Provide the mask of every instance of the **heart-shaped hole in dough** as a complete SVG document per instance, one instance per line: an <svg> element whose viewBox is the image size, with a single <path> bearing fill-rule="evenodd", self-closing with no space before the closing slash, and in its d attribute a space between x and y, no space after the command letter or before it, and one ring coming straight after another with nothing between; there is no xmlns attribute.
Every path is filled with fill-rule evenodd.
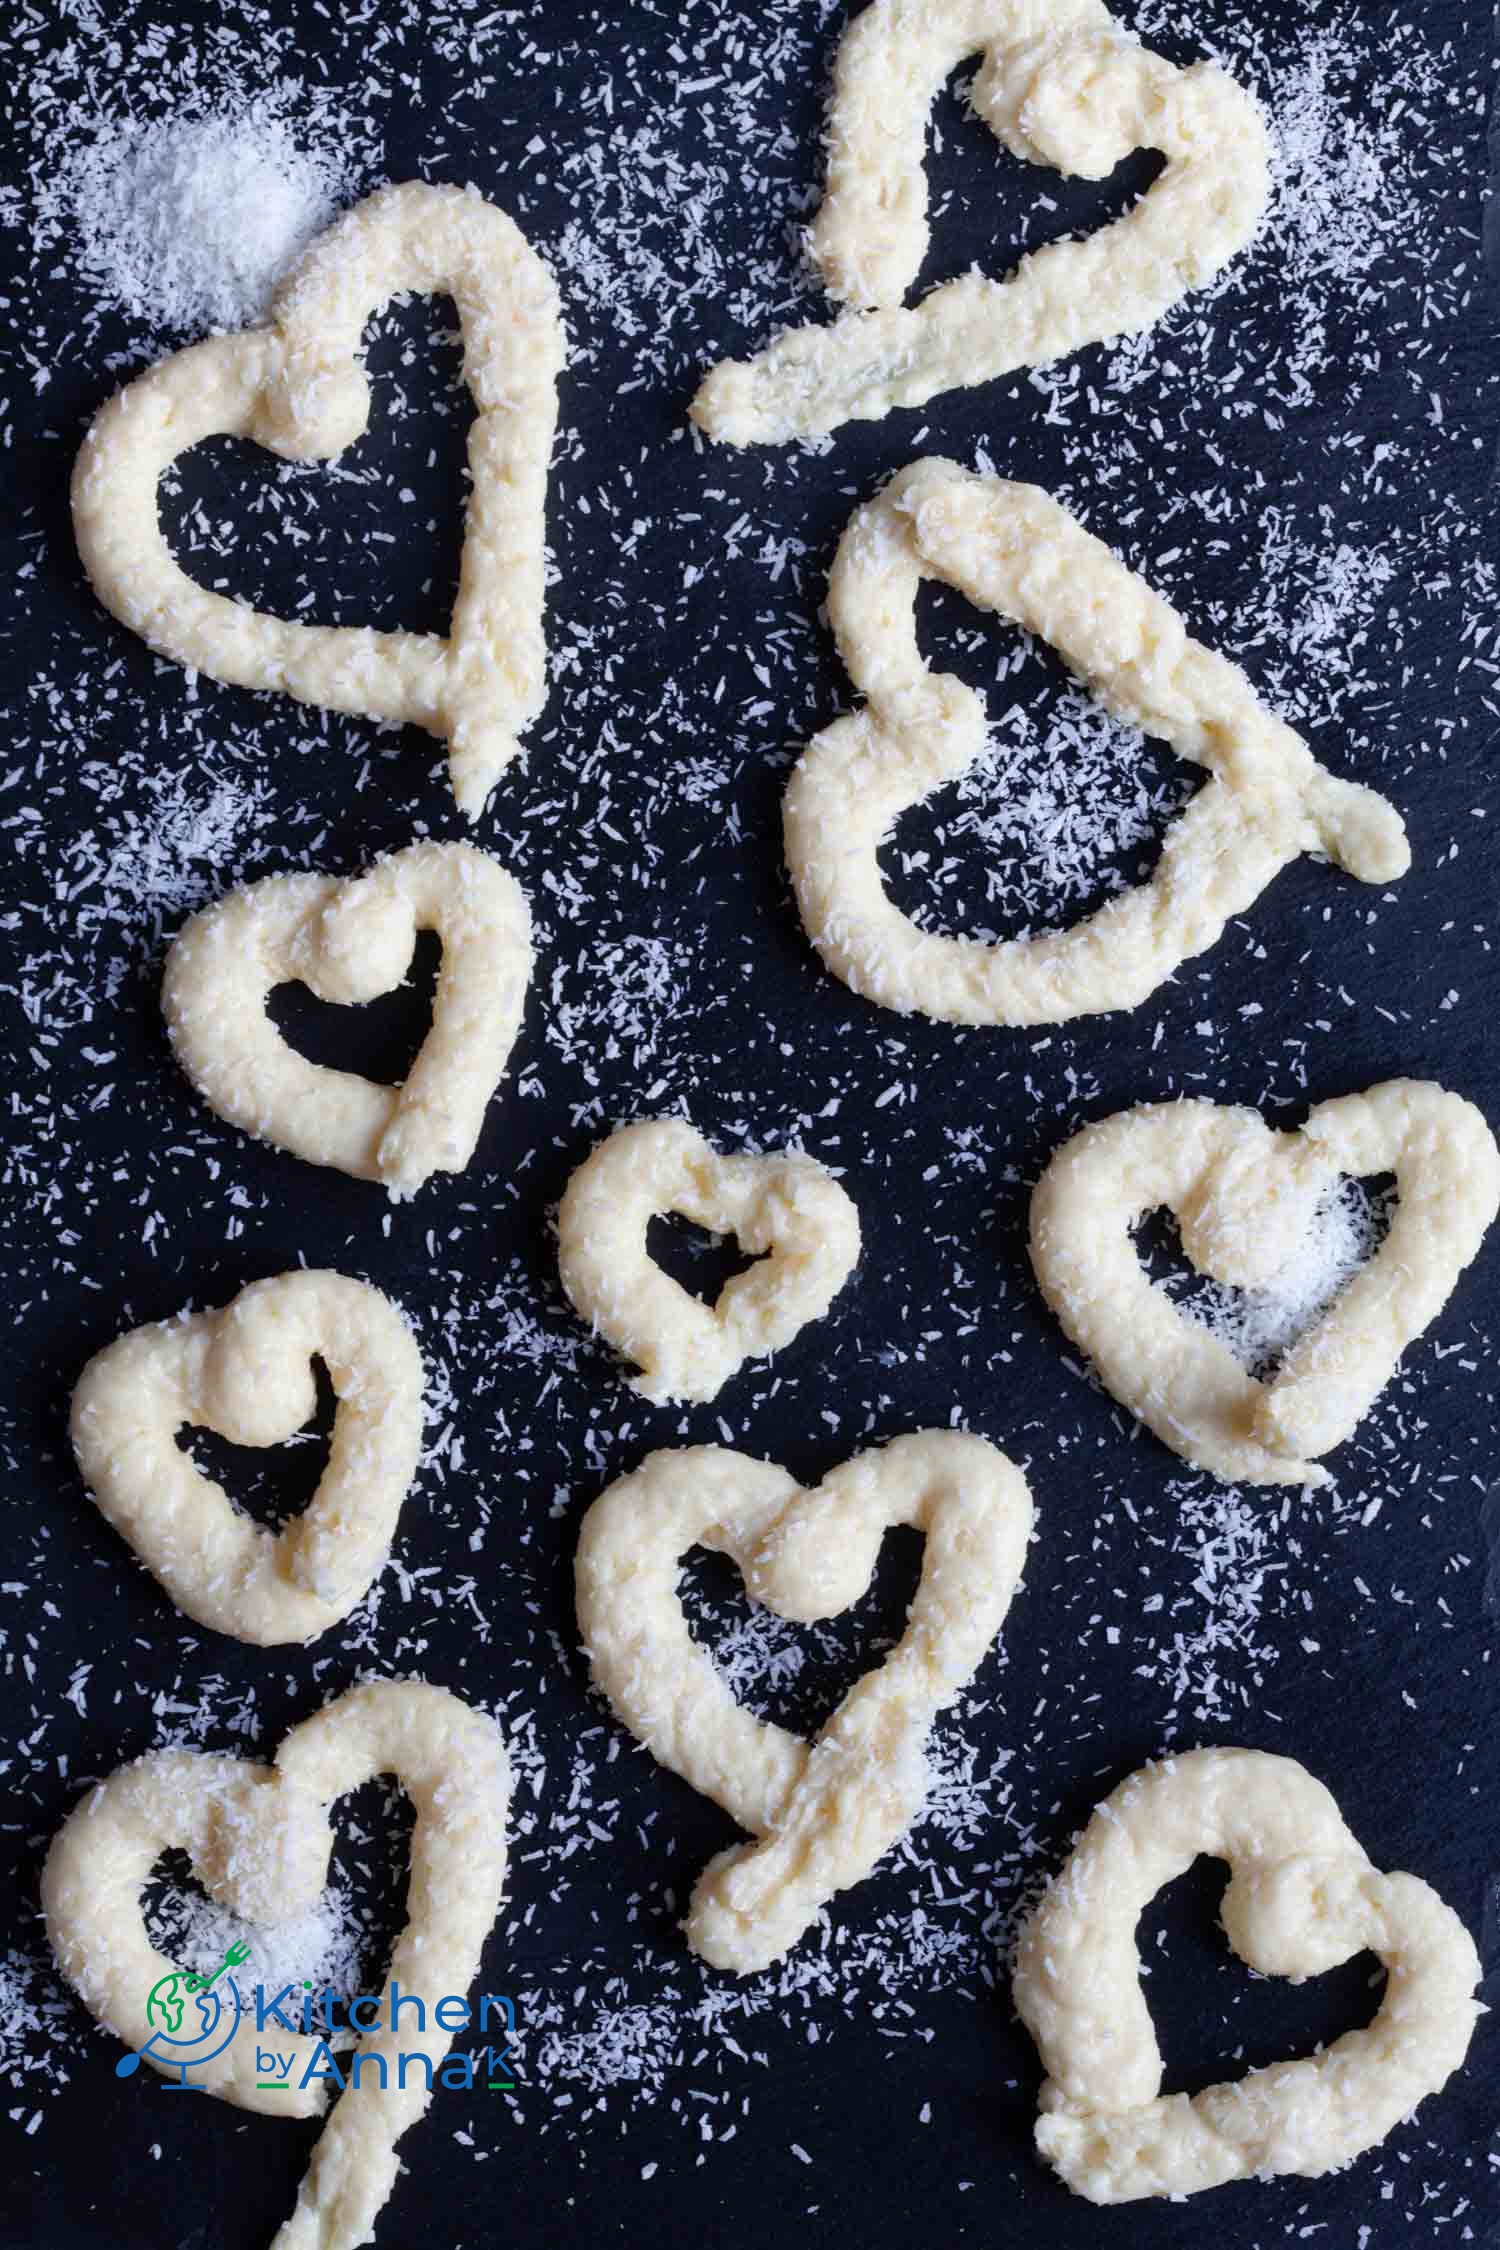
<svg viewBox="0 0 1500 2250"><path fill-rule="evenodd" d="M1163 2098L1281 2062L1289 2054L1313 2053L1352 2029L1366 2026L1378 2010L1387 1978L1378 1958L1367 1948L1317 1976L1299 1980L1265 1976L1243 1963L1226 1943L1220 1917L1231 1871L1217 1859L1203 1857L1159 1891L1143 1912L1136 1933L1144 1991L1163 2060Z"/></svg>
<svg viewBox="0 0 1500 2250"><path fill-rule="evenodd" d="M322 1356L314 1356L310 1364L316 1399L314 1410L299 1430L272 1448L237 1443L206 1424L185 1424L174 1434L177 1447L191 1462L199 1474L230 1493L235 1510L277 1535L312 1504L327 1469L339 1400Z"/></svg>
<svg viewBox="0 0 1500 2250"><path fill-rule="evenodd" d="M1273 1380L1283 1362L1379 1249L1388 1234L1398 1198L1393 1174L1363 1180L1340 1175L1318 1200L1287 1258L1258 1286L1240 1287L1195 1268L1183 1245L1181 1225L1165 1207L1147 1215L1132 1232L1140 1262L1155 1284L1185 1315L1225 1343L1244 1371L1263 1383Z"/></svg>
<svg viewBox="0 0 1500 2250"><path fill-rule="evenodd" d="M652 1262L687 1292L709 1307L717 1305L727 1285L771 1254L767 1251L748 1251L733 1233L718 1233L699 1225L674 1210L653 1216L646 1231L646 1250Z"/></svg>
<svg viewBox="0 0 1500 2250"><path fill-rule="evenodd" d="M877 853L884 889L893 904L917 929L993 944L1051 931L1094 914L1116 894L1152 880L1174 823L1208 779L1166 744L1110 711L1071 675L1055 650L977 613L963 593L936 580L925 580L918 598L918 642L924 663L960 681L981 700L988 723L988 742L963 773L901 812Z"/></svg>
<svg viewBox="0 0 1500 2250"><path fill-rule="evenodd" d="M435 930L423 929L417 932L416 945L404 979L388 991L356 1002L325 1000L298 979L290 978L271 989L265 1010L279 1035L295 1053L320 1067L364 1076L379 1084L401 1086L407 1081L431 1030L443 955L442 940Z"/></svg>
<svg viewBox="0 0 1500 2250"><path fill-rule="evenodd" d="M177 457L158 487L162 534L175 562L194 583L294 625L311 614L333 627L440 637L447 632L458 587L470 480L466 456L474 405L462 379L462 344L452 297L438 295L396 300L372 316L361 342L361 356L372 390L367 429L332 462L284 461L247 437L211 436Z"/></svg>

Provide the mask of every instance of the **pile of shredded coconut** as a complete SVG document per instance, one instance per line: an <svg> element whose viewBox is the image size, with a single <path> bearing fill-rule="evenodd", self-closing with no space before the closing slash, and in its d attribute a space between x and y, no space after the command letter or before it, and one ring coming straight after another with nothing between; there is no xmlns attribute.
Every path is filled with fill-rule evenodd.
<svg viewBox="0 0 1500 2250"><path fill-rule="evenodd" d="M155 331L233 330L261 319L281 276L353 195L359 166L348 135L334 131L326 112L314 121L299 118L284 92L273 91L145 121L110 122L65 161L44 200L44 215L65 227L73 262L87 283L104 300Z"/></svg>

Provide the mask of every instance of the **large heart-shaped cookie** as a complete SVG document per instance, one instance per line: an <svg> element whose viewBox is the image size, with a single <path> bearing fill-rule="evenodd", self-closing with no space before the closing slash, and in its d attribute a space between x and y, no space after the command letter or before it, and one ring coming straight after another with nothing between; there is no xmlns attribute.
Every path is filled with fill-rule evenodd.
<svg viewBox="0 0 1500 2250"><path fill-rule="evenodd" d="M856 1206L823 1165L800 1151L722 1157L684 1120L640 1121L615 1132L574 1172L559 1210L560 1277L577 1311L643 1370L632 1386L652 1402L711 1400L746 1360L779 1351L806 1324L824 1315L858 1261L861 1233ZM711 1308L680 1286L649 1254L646 1232L652 1220L672 1211L715 1235L733 1235L759 1262L729 1280Z"/></svg>
<svg viewBox="0 0 1500 2250"><path fill-rule="evenodd" d="M1435 1319L1500 1208L1500 1151L1482 1115L1464 1099L1426 1082L1395 1080L1315 1107L1300 1130L1275 1133L1253 1112L1194 1099L1140 1107L1091 1124L1056 1152L1033 1193L1030 1253L1044 1296L1114 1396L1194 1466L1236 1483L1326 1483L1316 1459L1347 1439L1393 1372L1403 1349ZM1293 1345L1272 1381L1256 1380L1221 1340L1151 1283L1131 1233L1145 1215L1163 1207L1178 1216L1185 1251L1199 1270L1239 1289L1265 1288L1290 1264L1320 1202L1341 1176L1395 1175L1399 1200L1385 1242Z"/></svg>
<svg viewBox="0 0 1500 2250"><path fill-rule="evenodd" d="M343 1618L365 1594L386 1558L401 1505L420 1460L423 1372L419 1351L400 1311L373 1287L332 1272L300 1271L253 1283L222 1310L192 1314L128 1332L89 1361L74 1392L70 1428L79 1467L99 1506L184 1613L210 1628L261 1646L313 1639ZM236 1444L261 1447L285 1443L316 1415L314 1357L322 1361L339 1402L325 1472L308 1507L276 1535L242 1511L176 1442L183 1427L201 1426Z"/></svg>
<svg viewBox="0 0 1500 2250"><path fill-rule="evenodd" d="M1138 1005L1185 961L1209 947L1283 867L1305 852L1321 851L1364 882L1387 882L1405 871L1410 857L1400 817L1373 791L1330 776L1294 731L1270 714L1238 667L1189 638L1180 616L1045 492L926 458L908 467L853 516L838 546L828 604L843 661L867 708L833 722L805 750L786 789L785 849L803 922L828 967L854 990L890 1008L961 1024L1032 1025ZM1108 710L1207 770L1211 778L1168 831L1154 876L1063 931L993 943L926 932L893 905L884 888L878 852L900 815L960 775L985 747L984 703L957 677L930 671L917 645L916 600L923 579L938 579L1045 640Z"/></svg>
<svg viewBox="0 0 1500 2250"><path fill-rule="evenodd" d="M827 189L809 245L830 294L850 307L830 328L795 328L748 362L721 362L702 383L691 413L708 435L740 446L819 436L852 419L869 419L1151 326L1180 299L1209 280L1251 240L1269 197L1269 139L1255 99L1210 63L1181 69L1121 32L1099 0L875 0L847 28L838 55L829 123ZM1033 250L1004 282L974 272L935 289L914 309L902 308L929 244L923 146L931 103L951 73L975 53L984 58L972 90L973 106L1005 147L1024 160L1076 176L1102 179L1137 148L1160 151L1166 167L1132 211L1090 236Z"/></svg>
<svg viewBox="0 0 1500 2250"><path fill-rule="evenodd" d="M595 1680L629 1730L663 1763L719 1804L758 1840L721 1853L698 1880L685 1926L691 1947L712 1965L743 1975L764 1969L796 1943L834 1894L862 1880L919 1815L928 1778L923 1746L934 1718L970 1680L1004 1621L1022 1569L1034 1513L1025 1479L1006 1456L980 1438L952 1430L911 1434L850 1461L809 1492L778 1467L717 1446L658 1452L594 1501L581 1530L576 1562L577 1614ZM886 1529L909 1524L925 1533L924 1566L901 1642L880 1666L857 1681L812 1744L743 1708L690 1630L677 1590L681 1559L696 1545L731 1555L753 1596L786 1618L809 1623L845 1610L869 1584Z"/></svg>
<svg viewBox="0 0 1500 2250"><path fill-rule="evenodd" d="M1185 2194L1251 2175L1321 2176L1373 2147L1462 2064L1475 2022L1480 1962L1464 1926L1429 1886L1409 1875L1378 1873L1347 1828L1331 1795L1295 1761L1254 1751L1214 1748L1164 1760L1130 1777L1098 1810L1020 1937L1013 1994L1048 2071L1036 2131L1037 2148L1072 2190L1100 2204ZM1228 1860L1234 1874L1221 1905L1224 1928L1237 1955L1261 1974L1300 1980L1324 1973L1368 1948L1388 1970L1385 1996L1373 2021L1312 2056L1263 2068L1189 2096L1161 2097L1162 2061L1142 1985L1135 1925L1154 1895L1203 1853Z"/></svg>
<svg viewBox="0 0 1500 2250"><path fill-rule="evenodd" d="M544 507L564 347L555 284L512 221L472 191L414 182L381 190L346 214L312 246L278 293L268 326L207 340L163 360L114 396L90 428L73 477L73 515L81 557L101 602L162 654L228 683L284 692L304 702L419 726L448 742L453 789L462 809L474 818L545 698ZM290 460L330 459L361 436L371 401L359 354L364 326L380 305L405 292L451 294L463 329L465 379L477 409L468 441L470 488L458 592L448 636L305 624L280 619L196 584L174 561L158 520L157 484L178 455L213 435L247 437Z"/></svg>
<svg viewBox="0 0 1500 2250"><path fill-rule="evenodd" d="M272 877L236 891L192 918L168 951L162 1001L174 1049L189 1078L219 1116L304 1158L385 1185L395 1199L410 1196L436 1171L461 1171L474 1154L485 1112L519 1031L532 958L529 910L517 885L493 860L471 846L421 843L391 856L357 879L298 873ZM419 929L437 931L443 948L430 1035L400 1088L312 1063L286 1044L266 1009L272 988L295 978L327 1002L363 1003L400 985L410 966Z"/></svg>
<svg viewBox="0 0 1500 2250"><path fill-rule="evenodd" d="M273 1924L314 1907L328 1879L331 1803L379 1775L394 1775L415 1806L406 1926L395 1945L374 2028L363 2025L357 2072L317 2143L294 2213L276 2234L274 2250L351 2250L372 2240L374 2223L398 2178L395 2142L425 2112L458 2015L501 1901L505 1871L509 1779L503 1743L494 1723L444 1690L417 1681L362 1684L290 1732L270 1768L239 1758L174 1749L145 1756L98 1785L69 1818L51 1846L41 1884L48 1934L61 1967L99 2021L168 2076L178 2067L147 2004L159 1985L181 1973L150 1944L141 1896L164 1852L182 1850L215 1900L250 1923ZM324 2114L327 2079L302 2084L321 2042L295 2029L298 1994L265 2033L285 2069L267 2085L254 2018L204 2062L183 2051L193 2082L241 2107L290 2118ZM235 2015L257 1987L253 1938L249 1961L235 1979ZM396 1987L424 2004L419 2018L409 1999L392 2025ZM261 1987L264 2005L277 2005L276 1991Z"/></svg>

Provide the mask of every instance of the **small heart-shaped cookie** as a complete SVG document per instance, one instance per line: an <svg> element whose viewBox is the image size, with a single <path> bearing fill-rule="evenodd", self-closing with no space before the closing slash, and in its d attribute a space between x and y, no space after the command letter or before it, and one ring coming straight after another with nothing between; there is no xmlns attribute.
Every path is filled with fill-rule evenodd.
<svg viewBox="0 0 1500 2250"><path fill-rule="evenodd" d="M831 327L792 329L749 362L723 361L706 376L690 411L707 435L741 446L820 436L853 419L868 419L1153 326L1179 299L1211 280L1253 237L1270 189L1268 133L1255 100L1214 64L1180 68L1126 36L1096 0L875 0L847 27L838 53L829 123L827 189L809 244L829 293L850 307ZM914 309L902 308L928 248L925 134L932 101L952 72L975 53L983 56L971 101L998 140L1017 157L1074 176L1102 179L1136 149L1156 149L1167 160L1160 176L1129 213L1091 235L1031 251L1004 282L974 272L935 289Z"/></svg>
<svg viewBox="0 0 1500 2250"><path fill-rule="evenodd" d="M1500 1151L1482 1115L1468 1102L1431 1083L1398 1079L1315 1107L1297 1132L1274 1133L1255 1112L1197 1100L1143 1106L1088 1125L1055 1154L1037 1185L1031 1204L1031 1257L1043 1295L1114 1397L1192 1465L1237 1484L1325 1483L1315 1459L1347 1439L1390 1377L1405 1347L1437 1317L1500 1207ZM1131 1235L1146 1214L1165 1207L1180 1219L1186 1254L1215 1279L1242 1288L1265 1287L1288 1265L1320 1202L1340 1177L1394 1173L1399 1199L1386 1240L1296 1342L1269 1383L1246 1372L1225 1343L1150 1282Z"/></svg>
<svg viewBox="0 0 1500 2250"><path fill-rule="evenodd" d="M74 1392L70 1429L78 1465L100 1508L183 1612L205 1626L259 1646L312 1640L350 1613L384 1564L401 1506L421 1456L423 1367L417 1346L399 1310L375 1288L333 1272L300 1271L253 1283L222 1310L192 1314L128 1332L89 1361ZM322 1360L339 1403L324 1474L308 1507L276 1535L240 1510L176 1442L182 1428L198 1425L238 1445L265 1447L289 1441L317 1412L313 1359Z"/></svg>
<svg viewBox="0 0 1500 2250"><path fill-rule="evenodd" d="M544 509L564 345L556 292L548 271L509 218L471 191L411 182L374 193L315 242L277 294L269 326L211 338L163 360L114 396L90 428L73 477L73 517L82 561L104 606L163 655L231 684L282 691L303 702L418 726L448 742L453 786L460 808L475 818L545 698ZM448 636L293 623L197 585L175 562L159 525L156 488L175 458L218 434L250 439L293 461L332 459L364 432L371 402L360 359L363 328L380 305L406 292L451 294L464 336L464 377L477 409L467 445L471 484L457 597Z"/></svg>
<svg viewBox="0 0 1500 2250"><path fill-rule="evenodd" d="M98 2020L167 2076L178 2068L146 2006L158 1985L178 1973L147 1935L141 1897L163 1853L183 1850L214 1899L248 1922L273 1924L315 1907L329 1874L331 1803L377 1776L393 1775L415 1806L406 1925L394 1948L374 2027L365 2026L350 2083L318 2141L292 2217L278 2230L272 2250L351 2250L372 2240L374 2224L398 2177L395 2141L425 2113L465 1995L502 1899L510 1776L495 1723L436 1686L379 1680L361 1685L290 1732L269 1768L238 1758L175 1749L144 1756L100 1783L74 1811L51 1845L41 1883L47 1931L60 1966ZM238 2106L284 2117L319 2116L326 2110L327 2079L302 2084L323 2042L288 2027L285 2016L271 2019L268 2034L286 2068L279 2084L263 2085L258 2028L241 2023L218 2054L202 2061L183 2053L194 2083ZM297 2009L297 1999L258 1987L261 2003ZM254 1946L240 1984L256 1991ZM405 2004L393 2023L398 1986Z"/></svg>
<svg viewBox="0 0 1500 2250"><path fill-rule="evenodd" d="M1282 868L1305 852L1322 852L1364 882L1386 882L1405 872L1410 857L1401 820L1379 795L1326 773L1297 734L1263 707L1241 670L1188 637L1182 618L1045 492L928 458L911 465L854 514L839 544L828 603L842 658L867 707L819 733L798 762L784 798L785 849L803 923L828 968L852 989L891 1009L960 1024L1033 1025L1139 1005L1185 961L1209 948ZM986 743L984 703L956 676L931 672L917 645L916 600L923 579L938 579L1046 641L1108 710L1207 770L1211 779L1169 829L1154 876L1062 931L993 943L923 931L886 895L878 854L898 817L971 767Z"/></svg>
<svg viewBox="0 0 1500 2250"><path fill-rule="evenodd" d="M747 1360L779 1351L808 1323L824 1316L859 1259L860 1231L857 1207L824 1167L801 1151L722 1157L684 1120L643 1121L621 1128L596 1149L570 1180L559 1211L560 1278L577 1311L643 1371L631 1385L652 1402L710 1400ZM732 1234L760 1262L729 1279L713 1307L706 1306L662 1270L646 1248L649 1223L671 1211L716 1235Z"/></svg>
<svg viewBox="0 0 1500 2250"><path fill-rule="evenodd" d="M698 1880L685 1926L690 1946L712 1965L743 1975L764 1969L795 1945L834 1894L861 1881L919 1816L928 1778L923 1746L935 1717L969 1682L1002 1625L1018 1582L1034 1517L1026 1480L1006 1456L980 1438L951 1430L912 1434L850 1460L810 1492L777 1467L717 1446L657 1452L593 1502L581 1530L576 1562L577 1615L595 1681L626 1726L661 1762L720 1805L758 1840L721 1853ZM809 1623L847 1609L870 1583L886 1529L907 1524L925 1533L924 1567L901 1642L879 1667L857 1681L812 1744L743 1708L690 1630L677 1590L681 1559L696 1545L732 1556L752 1596L786 1618Z"/></svg>
<svg viewBox="0 0 1500 2250"><path fill-rule="evenodd" d="M461 1172L474 1153L486 1111L520 1027L532 957L529 910L517 885L491 858L471 846L423 842L386 858L358 879L306 874L275 876L240 889L193 917L169 948L162 1004L174 1049L187 1076L220 1117L309 1161L384 1184L396 1200L413 1194L437 1171ZM419 929L437 931L444 947L430 1034L401 1088L312 1063L286 1044L266 1008L273 987L297 979L325 1001L360 1004L398 987L409 970Z"/></svg>
<svg viewBox="0 0 1500 2250"><path fill-rule="evenodd" d="M1292 1759L1239 1749L1207 1749L1163 1760L1129 1777L1098 1810L1020 1936L1013 1994L1048 2071L1035 2133L1038 2150L1073 2191L1100 2205L1189 2193L1249 2176L1320 2176L1371 2149L1462 2065L1476 2019L1480 1960L1464 1926L1429 1886L1409 1875L1378 1873L1349 1832L1330 1793ZM1157 1891L1184 1873L1200 1853L1227 1860L1234 1872L1222 1905L1223 1926L1237 1955L1258 1972L1302 1982L1370 1949L1388 1970L1385 1996L1373 2021L1311 2057L1258 2069L1193 2095L1160 2096L1162 2061L1142 1985L1135 1925Z"/></svg>

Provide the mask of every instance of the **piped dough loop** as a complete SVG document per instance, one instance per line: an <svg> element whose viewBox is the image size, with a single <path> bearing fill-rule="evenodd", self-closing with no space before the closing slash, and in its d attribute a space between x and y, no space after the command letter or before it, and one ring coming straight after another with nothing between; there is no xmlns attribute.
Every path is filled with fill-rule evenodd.
<svg viewBox="0 0 1500 2250"><path fill-rule="evenodd" d="M270 1768L242 1759L181 1750L153 1753L119 1769L76 1808L52 1843L41 1882L47 1932L60 1966L100 2023L168 2075L173 2062L148 2049L147 1995L177 1966L153 1949L140 1901L163 1853L181 1849L212 1896L236 1915L259 1922L290 1918L315 1907L328 1875L331 1803L380 1775L394 1776L414 1806L406 1925L393 1949L376 2029L361 2037L359 2081L342 2094L315 2148L292 2215L278 2231L272 2250L352 2250L367 2242L398 2175L395 2142L424 2114L432 2095L417 2057L427 2056L434 2080L452 2037L432 2014L438 2000L467 1993L502 1899L510 1780L502 1738L493 1722L444 1690L417 1681L360 1685L290 1732ZM275 2051L291 2060L284 2087L262 2085L251 1997L259 1980L252 1938L250 1960L232 1976L250 2017L217 2058L191 2067L209 2092L246 2109L294 2119L325 2114L326 2083L299 2084L320 2042L275 2022ZM389 2028L396 1985L426 2002L422 2027L410 2008ZM280 1988L262 1986L269 2005Z"/></svg>
<svg viewBox="0 0 1500 2250"><path fill-rule="evenodd" d="M1039 1286L1065 1331L1087 1356L1111 1394L1193 1466L1235 1483L1316 1485L1329 1481L1316 1459L1346 1440L1393 1373L1403 1350L1436 1318L1500 1208L1500 1151L1482 1115L1464 1099L1428 1082L1396 1080L1316 1106L1297 1132L1275 1133L1255 1112L1197 1100L1142 1106L1087 1126L1055 1153L1032 1195L1030 1247ZM1132 1232L1147 1213L1166 1207L1183 1221L1183 1245L1196 1263L1238 1287L1264 1286L1287 1261L1320 1198L1340 1177L1394 1174L1399 1198L1384 1243L1291 1348L1268 1383L1248 1373L1222 1341L1152 1284L1138 1256Z"/></svg>
<svg viewBox="0 0 1500 2250"><path fill-rule="evenodd" d="M189 1079L220 1117L296 1155L385 1185L395 1199L412 1196L436 1171L461 1172L474 1154L486 1110L519 1031L532 960L529 910L517 885L490 857L468 845L423 843L391 855L358 879L306 874L275 876L233 892L189 921L169 949L162 1001L174 1049ZM363 1003L400 985L410 968L419 929L437 931L443 947L430 1032L403 1086L391 1087L308 1061L287 1044L268 1013L273 988L294 979L330 1003Z"/></svg>
<svg viewBox="0 0 1500 2250"><path fill-rule="evenodd" d="M868 419L1151 327L1178 301L1210 280L1253 238L1270 193L1270 142L1256 100L1214 64L1179 68L1122 33L1099 0L875 0L846 29L838 54L829 124L827 186L809 244L828 292L849 307L831 327L794 328L748 362L723 361L706 376L690 412L708 436L740 446L820 436L851 420ZM1087 236L1032 250L1002 282L974 272L936 288L914 309L902 307L929 247L924 141L932 102L952 72L973 55L982 55L972 106L1011 153L1068 175L1102 179L1137 148L1158 150L1167 161L1159 177L1127 214Z"/></svg>
<svg viewBox="0 0 1500 2250"><path fill-rule="evenodd" d="M1292 1759L1241 1749L1207 1749L1160 1761L1131 1776L1099 1807L1020 1937L1014 1979L1015 2005L1036 2041L1047 2073L1036 2130L1037 2149L1073 2191L1098 2204L1191 2193L1249 2176L1321 2176L1373 2147L1462 2064L1477 2016L1478 1956L1461 1922L1424 1882L1372 1869L1328 1791ZM1374 2019L1314 2056L1261 2068L1193 2095L1160 2096L1162 2061L1141 1981L1135 1925L1152 1898L1204 1853L1229 1861L1234 1875L1223 1899L1223 1926L1236 1953L1259 1972L1303 1981L1370 1949L1388 1971L1385 1993Z"/></svg>
<svg viewBox="0 0 1500 2250"><path fill-rule="evenodd" d="M1006 1456L977 1436L938 1430L905 1436L848 1462L810 1492L777 1467L717 1446L658 1452L596 1499L582 1525L576 1561L577 1614L596 1683L630 1731L664 1764L727 1811L758 1840L721 1853L699 1878L685 1926L690 1947L714 1966L744 1975L764 1969L795 1945L834 1894L861 1881L919 1815L928 1779L923 1747L934 1718L969 1682L1003 1623L1021 1572L1034 1514L1025 1479ZM680 1560L696 1545L732 1556L752 1596L784 1617L808 1623L844 1610L869 1584L886 1529L909 1524L926 1534L923 1572L897 1649L854 1685L812 1744L743 1708L690 1630L678 1594Z"/></svg>
<svg viewBox="0 0 1500 2250"><path fill-rule="evenodd" d="M101 1351L85 1368L72 1398L71 1435L80 1470L100 1508L185 1615L217 1631L262 1646L312 1640L345 1617L363 1597L383 1565L421 1450L423 1367L416 1344L399 1310L373 1287L332 1272L300 1271L252 1283L226 1307L136 1329ZM322 1360L338 1402L325 1471L307 1508L275 1534L243 1512L176 1442L184 1427L206 1427L234 1444L264 1448L291 1440L317 1411L313 1359Z"/></svg>
<svg viewBox="0 0 1500 2250"><path fill-rule="evenodd" d="M374 193L315 242L277 294L269 326L208 339L160 362L113 397L91 426L73 477L73 516L82 561L103 605L160 653L230 684L281 691L303 702L421 727L448 743L452 783L460 807L473 819L545 701L544 510L564 343L556 291L549 272L511 220L472 191L411 182ZM295 462L333 458L365 431L371 398L360 360L362 332L374 311L406 292L451 294L464 336L464 377L477 408L468 440L470 487L458 591L448 636L292 623L200 586L175 563L158 521L157 486L177 456L214 435L245 437Z"/></svg>
<svg viewBox="0 0 1500 2250"><path fill-rule="evenodd" d="M860 1229L856 1205L822 1165L800 1151L722 1157L685 1120L639 1121L612 1134L571 1177L559 1211L560 1272L565 1289L581 1316L643 1370L631 1386L652 1402L710 1400L749 1358L769 1356L827 1311L859 1259ZM733 1235L759 1262L729 1280L710 1308L663 1271L646 1248L649 1222L671 1211L716 1235Z"/></svg>
<svg viewBox="0 0 1500 2250"><path fill-rule="evenodd" d="M929 458L907 467L849 521L834 564L828 604L841 656L867 707L830 725L806 749L789 782L783 809L786 853L803 923L828 968L853 990L893 1010L960 1024L1028 1026L1139 1005L1187 960L1209 948L1282 868L1305 852L1323 852L1364 882L1386 882L1405 872L1410 856L1401 819L1378 794L1325 773L1300 737L1263 707L1241 670L1190 638L1179 615L1045 492ZM924 932L886 895L878 854L899 816L971 767L985 745L984 705L961 680L930 671L917 646L915 603L923 579L938 579L1046 641L1107 709L1207 770L1210 779L1168 829L1154 876L1062 931L996 943Z"/></svg>

